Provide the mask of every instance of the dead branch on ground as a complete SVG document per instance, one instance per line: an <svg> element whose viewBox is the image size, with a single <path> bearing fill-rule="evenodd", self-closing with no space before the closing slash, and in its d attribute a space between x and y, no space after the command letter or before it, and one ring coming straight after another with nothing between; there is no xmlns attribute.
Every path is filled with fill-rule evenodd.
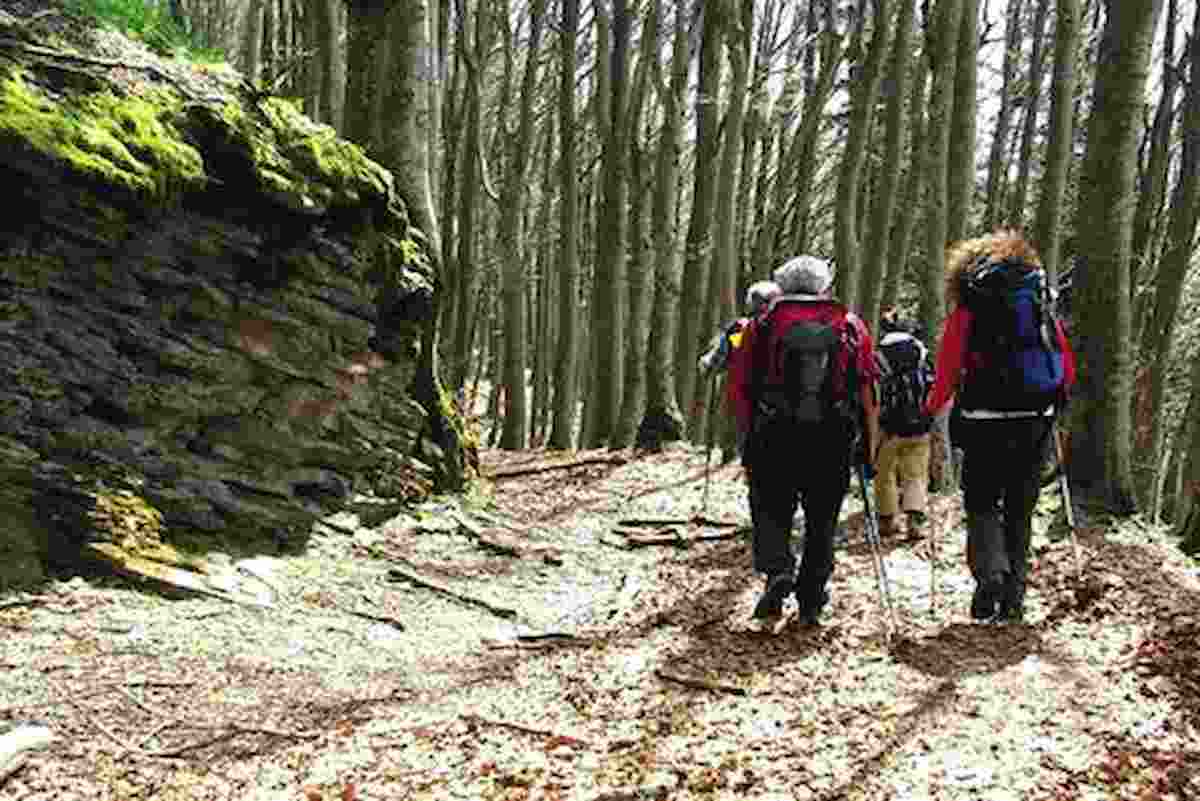
<svg viewBox="0 0 1200 801"><path fill-rule="evenodd" d="M488 718L475 714L468 713L460 716L465 722L502 728L549 739L563 745L574 745L586 747L587 743L582 739L568 735L564 735L545 729L538 728L519 723Z"/></svg>
<svg viewBox="0 0 1200 801"><path fill-rule="evenodd" d="M462 594L428 580L415 574L394 567L389 569L387 576L392 580L403 580L468 605L481 608L501 618L512 619L517 617L517 612L512 609L497 606L483 600Z"/></svg>
<svg viewBox="0 0 1200 801"><path fill-rule="evenodd" d="M656 669L654 674L658 679L676 683L694 689L745 696L749 694L746 688L734 685L670 673L662 669Z"/></svg>
<svg viewBox="0 0 1200 801"><path fill-rule="evenodd" d="M622 456L599 456L580 459L574 461L540 465L524 468L519 468L495 472L485 476L485 478L495 481L528 475L537 474L558 470L569 470L599 464L624 465L630 460L626 457Z"/></svg>

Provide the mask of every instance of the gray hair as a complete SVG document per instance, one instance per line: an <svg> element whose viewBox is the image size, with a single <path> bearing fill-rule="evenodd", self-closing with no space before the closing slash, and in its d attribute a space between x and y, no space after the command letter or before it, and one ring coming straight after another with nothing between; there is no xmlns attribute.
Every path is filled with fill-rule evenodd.
<svg viewBox="0 0 1200 801"><path fill-rule="evenodd" d="M772 277L787 294L824 295L829 291L833 281L833 268L829 261L810 255L802 255L793 258L774 270Z"/></svg>
<svg viewBox="0 0 1200 801"><path fill-rule="evenodd" d="M775 297L783 294L783 290L775 281L763 280L754 283L747 288L745 303L748 314L754 316L764 309Z"/></svg>

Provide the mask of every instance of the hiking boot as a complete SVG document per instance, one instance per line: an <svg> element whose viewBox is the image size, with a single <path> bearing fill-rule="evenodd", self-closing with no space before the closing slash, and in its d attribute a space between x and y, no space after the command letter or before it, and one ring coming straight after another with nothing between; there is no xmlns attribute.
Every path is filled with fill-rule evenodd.
<svg viewBox="0 0 1200 801"><path fill-rule="evenodd" d="M805 625L817 625L821 614L830 597L828 590L822 588L816 598L802 597L801 591L797 590L797 600L799 607L797 615L799 622Z"/></svg>
<svg viewBox="0 0 1200 801"><path fill-rule="evenodd" d="M781 615L783 603L787 596L793 592L794 584L791 574L783 573L768 577L765 590L757 603L752 616L757 619L767 619Z"/></svg>
<svg viewBox="0 0 1200 801"><path fill-rule="evenodd" d="M976 620L990 620L998 617L998 607L1004 597L1005 581L1005 574L995 574L990 581L979 582L974 592L970 610L972 618Z"/></svg>
<svg viewBox="0 0 1200 801"><path fill-rule="evenodd" d="M907 534L909 539L919 539L924 535L927 518L924 512L917 510L907 511Z"/></svg>
<svg viewBox="0 0 1200 801"><path fill-rule="evenodd" d="M1024 623L1024 608L1025 586L1024 580L1015 574L1009 574L1003 588L1003 592L999 604L998 619L1014 623Z"/></svg>

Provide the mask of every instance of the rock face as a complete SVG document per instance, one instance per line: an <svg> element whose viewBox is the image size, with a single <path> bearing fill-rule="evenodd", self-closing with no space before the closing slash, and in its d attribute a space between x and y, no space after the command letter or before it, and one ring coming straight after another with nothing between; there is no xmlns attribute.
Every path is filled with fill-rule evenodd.
<svg viewBox="0 0 1200 801"><path fill-rule="evenodd" d="M434 284L418 231L410 229L388 173L327 127L315 125L286 100L255 94L231 75L160 60L132 44L116 58L46 45L26 23L0 11L0 184L5 196L0 239L0 587L39 578L42 562L74 558L83 543L105 542L127 548L196 542L300 544L315 517L340 507L354 491L408 499L426 494L444 474L444 449L425 440L430 420L414 397L421 326L434 309Z"/></svg>

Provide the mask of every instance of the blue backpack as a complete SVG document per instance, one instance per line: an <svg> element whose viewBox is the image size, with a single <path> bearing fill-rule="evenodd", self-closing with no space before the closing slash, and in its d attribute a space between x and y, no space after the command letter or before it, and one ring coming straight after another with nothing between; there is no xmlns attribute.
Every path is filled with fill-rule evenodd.
<svg viewBox="0 0 1200 801"><path fill-rule="evenodd" d="M1017 261L992 261L985 258L964 275L961 296L973 316L967 349L983 357L981 369L973 369L963 390L963 407L967 409L988 409L1002 411L1041 411L1054 404L1059 397L1064 383L1064 355L1060 347L1053 305L1043 270Z"/></svg>

